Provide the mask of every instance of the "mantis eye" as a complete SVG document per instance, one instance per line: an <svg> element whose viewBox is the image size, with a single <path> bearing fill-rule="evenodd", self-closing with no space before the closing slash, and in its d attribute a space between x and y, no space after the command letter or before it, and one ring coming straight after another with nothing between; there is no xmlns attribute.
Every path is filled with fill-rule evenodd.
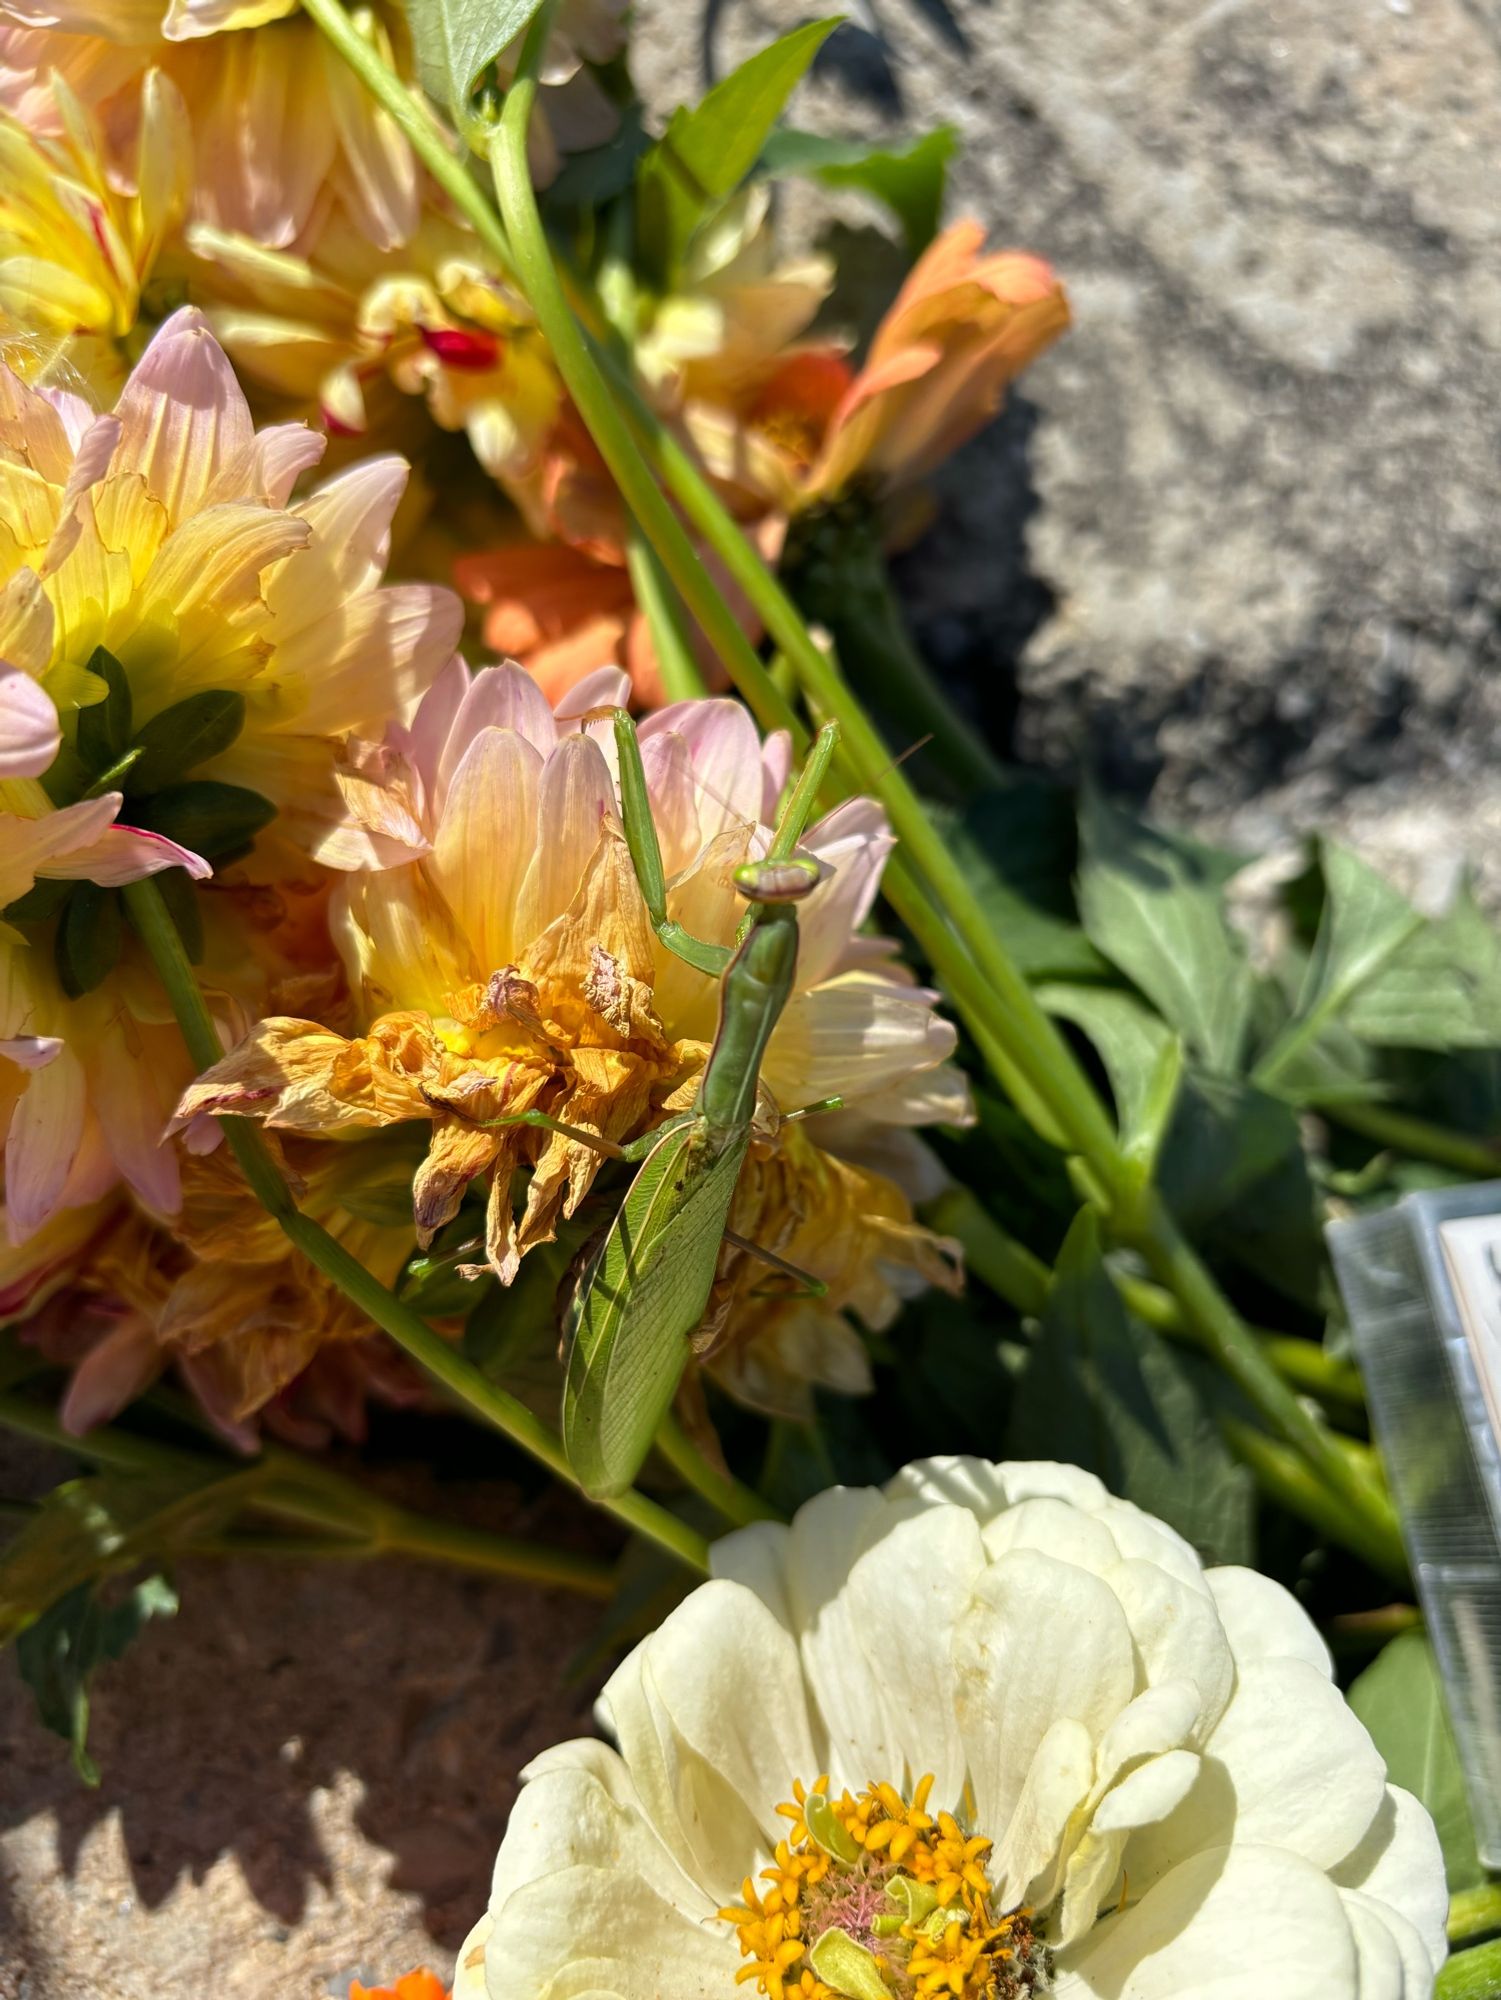
<svg viewBox="0 0 1501 2000"><path fill-rule="evenodd" d="M765 902L797 901L807 895L823 878L827 871L822 863L809 857L795 857L779 861L748 861L735 869L734 878L737 888L750 899Z"/></svg>

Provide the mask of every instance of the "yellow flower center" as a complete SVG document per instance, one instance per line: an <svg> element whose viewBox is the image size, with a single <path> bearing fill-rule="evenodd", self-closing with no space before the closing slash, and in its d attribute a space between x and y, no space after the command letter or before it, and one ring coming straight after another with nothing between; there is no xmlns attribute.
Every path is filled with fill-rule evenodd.
<svg viewBox="0 0 1501 2000"><path fill-rule="evenodd" d="M1001 1913L985 1867L991 1840L968 1832L950 1812L927 1810L934 1777L920 1779L908 1800L891 1783L872 1783L858 1794L833 1795L827 1775L808 1789L798 1780L793 1799L776 1809L791 1825L759 1881L744 1880L741 1904L719 1910L719 1918L735 1927L744 1963L735 1978L774 2000L1015 2000L1048 1987L1048 1954L1024 1906Z"/></svg>

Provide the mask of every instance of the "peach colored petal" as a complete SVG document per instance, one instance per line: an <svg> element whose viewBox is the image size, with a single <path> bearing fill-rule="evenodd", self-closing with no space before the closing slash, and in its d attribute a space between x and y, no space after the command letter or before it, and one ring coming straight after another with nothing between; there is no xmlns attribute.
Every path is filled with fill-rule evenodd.
<svg viewBox="0 0 1501 2000"><path fill-rule="evenodd" d="M254 431L248 406L228 361L201 311L184 306L162 325L136 365L116 408L122 434L111 469L141 471L152 494L163 503L173 527L202 507L221 469L250 451Z"/></svg>
<svg viewBox="0 0 1501 2000"><path fill-rule="evenodd" d="M0 662L0 779L38 776L48 768L60 747L61 734L55 707L46 692L26 673Z"/></svg>
<svg viewBox="0 0 1501 2000"><path fill-rule="evenodd" d="M20 1242L43 1225L59 1207L84 1136L86 1095L83 1069L77 1056L65 1046L43 1065L33 1069L11 1117L5 1152L5 1182L8 1217L13 1242Z"/></svg>

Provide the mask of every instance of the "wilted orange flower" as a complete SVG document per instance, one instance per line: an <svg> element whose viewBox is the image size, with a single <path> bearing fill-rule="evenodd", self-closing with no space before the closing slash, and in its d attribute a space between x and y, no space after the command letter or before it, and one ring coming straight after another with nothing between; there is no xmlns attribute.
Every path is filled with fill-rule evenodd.
<svg viewBox="0 0 1501 2000"><path fill-rule="evenodd" d="M887 485L921 480L998 412L1006 388L1070 323L1066 293L1052 268L1036 256L1010 251L982 254L984 226L973 220L955 223L935 240L917 261L875 335L865 362L836 409L806 488L807 499L832 497L860 475Z"/></svg>
<svg viewBox="0 0 1501 2000"><path fill-rule="evenodd" d="M627 1142L692 1100L718 1017L719 984L664 949L651 930L618 822L612 736L578 717L625 694L624 675L608 672L578 686L556 715L519 667L469 671L455 662L404 728L354 758L343 780L350 823L319 849L325 861L349 868L333 922L364 1031L349 1037L308 1019L270 1018L184 1095L178 1118L242 1112L287 1133L342 1134L419 1120L431 1134L412 1192L422 1241L457 1215L472 1182L487 1191L486 1252L492 1269L509 1284L523 1256L578 1210L602 1165L599 1150L583 1141L495 1121L532 1107L606 1141ZM859 1340L839 1317L845 1307L876 1326L894 1309L898 1274L952 1277L939 1246L913 1225L908 1198L859 1162L867 1131L969 1117L964 1082L948 1064L954 1032L891 960L889 946L853 935L870 906L890 839L878 807L857 799L809 830L805 844L829 872L801 909L798 983L764 1061L763 1145L776 1154L781 1114L838 1093L847 1100L849 1149L839 1164L791 1148L782 1167L748 1174L741 1194L759 1240L805 1246L831 1285L816 1379L853 1387ZM696 935L728 942L743 910L732 871L763 846L789 761L785 738L761 745L743 709L709 699L665 708L642 726L642 749L677 919Z"/></svg>
<svg viewBox="0 0 1501 2000"><path fill-rule="evenodd" d="M112 1417L172 1367L210 1418L231 1441L246 1447L255 1440L255 1418L291 1441L317 1446L334 1434L362 1437L366 1396L406 1403L421 1399L422 1383L408 1363L329 1281L288 1245L278 1226L247 1199L242 1178L222 1147L182 1159L183 1201L170 1233L116 1197L83 1210L63 1210L20 1250L0 1254L0 1310L25 1321L22 1338L73 1371L59 1411L65 1428L77 1435ZM286 1158L303 1207L385 1283L394 1280L412 1249L412 1229L364 1219L343 1206L345 1196L363 1208L382 1180L382 1145L348 1148L300 1142ZM393 1168L409 1186L411 1159Z"/></svg>

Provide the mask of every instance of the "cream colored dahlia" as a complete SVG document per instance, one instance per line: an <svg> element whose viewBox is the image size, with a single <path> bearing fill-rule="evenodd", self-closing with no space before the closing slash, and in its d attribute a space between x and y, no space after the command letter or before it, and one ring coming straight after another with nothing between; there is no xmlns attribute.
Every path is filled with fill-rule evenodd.
<svg viewBox="0 0 1501 2000"><path fill-rule="evenodd" d="M224 926L209 921L204 977L217 1010L236 1027L260 1012L302 955L303 913L319 903L314 869L285 836L323 830L340 803L334 783L335 739L353 728L376 726L420 692L450 653L461 620L457 601L441 589L381 585L387 535L407 469L392 459L356 466L293 506L292 482L319 457L324 441L297 424L255 433L244 397L203 319L189 308L173 316L144 353L112 412L98 413L78 395L35 388L0 366L0 662L0 816L0 1106L8 1228L17 1242L60 1209L90 1203L122 1177L152 1212L170 1215L179 1201L178 1162L160 1132L189 1073L171 1011L108 892L142 875L228 856L279 808L278 832L224 898L235 907ZM217 721L207 732L187 701L207 702ZM328 945L313 923L311 972Z"/></svg>
<svg viewBox="0 0 1501 2000"><path fill-rule="evenodd" d="M413 1194L424 1241L455 1218L471 1187L485 1196L484 1244L492 1269L509 1284L523 1256L580 1208L604 1162L585 1142L497 1121L534 1108L612 1143L630 1142L691 1102L717 1024L719 984L664 949L651 929L621 830L610 725L582 719L627 695L625 675L608 670L577 686L555 713L530 677L512 665L471 672L455 660L405 726L357 753L341 778L349 820L318 848L323 861L348 869L331 919L360 1022L353 1036L305 1018L270 1018L186 1094L178 1115L239 1111L284 1131L322 1135L419 1120L431 1134ZM699 1348L737 1388L767 1407L804 1410L810 1381L852 1391L868 1385L866 1349L843 1314L879 1328L895 1315L903 1288L923 1280L954 1283L950 1249L918 1226L891 1169L922 1171L910 1126L969 1117L964 1081L948 1061L955 1033L895 961L890 943L860 935L891 841L878 807L856 799L809 829L804 845L829 874L801 907L798 986L773 1035L762 1073L763 1109L731 1227L828 1282L826 1299L765 1301L761 1267L728 1244ZM642 753L676 918L698 937L729 943L744 909L733 870L763 848L789 763L785 737L762 745L746 712L729 700L698 700L661 710L641 726ZM784 1115L837 1094L848 1104L839 1119L786 1128Z"/></svg>
<svg viewBox="0 0 1501 2000"><path fill-rule="evenodd" d="M531 1764L496 1863L490 1906L461 1953L454 2000L726 2000L738 1990L784 2000L1008 2000L1038 1992L1073 2000L1405 2000L1429 1994L1445 1952L1445 1874L1432 1821L1413 1797L1387 1784L1382 1759L1334 1685L1323 1640L1287 1591L1247 1568L1205 1569L1178 1535L1072 1466L947 1459L909 1465L885 1490L830 1490L802 1508L790 1527L756 1526L715 1544L714 1572L612 1676L598 1710L609 1744L576 1740Z"/></svg>

